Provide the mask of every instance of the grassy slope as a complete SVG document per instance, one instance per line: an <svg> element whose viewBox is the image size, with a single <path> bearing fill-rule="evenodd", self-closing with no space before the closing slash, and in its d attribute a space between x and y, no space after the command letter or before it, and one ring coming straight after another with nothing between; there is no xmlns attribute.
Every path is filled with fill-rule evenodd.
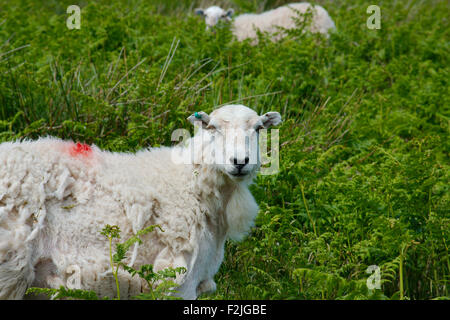
<svg viewBox="0 0 450 320"><path fill-rule="evenodd" d="M228 243L225 260L217 277L218 292L203 298L242 299L290 299L395 298L427 299L449 295L449 150L449 30L447 1L377 1L382 10L381 30L366 29L367 1L319 1L332 15L339 31L331 37L329 42L295 32L278 44L262 39L258 46L233 42L228 28L219 28L216 34L205 33L204 24L189 13L199 4L176 1L117 1L111 6L108 1L82 2L81 30L67 30L65 8L74 1L46 1L44 6L20 0L1 0L0 8L0 141L51 135L91 143L113 151L133 151L143 147L170 144L170 135L174 128L189 127L185 119L194 111L211 111L215 106L232 101L245 104L260 112L279 110L285 121L280 128L281 145L280 174L260 177L252 190L261 208L256 227L249 238L240 244ZM368 265L378 265L382 271L383 289L369 292L365 284ZM283 1L267 1L264 8L253 1L235 1L231 6L242 12L266 9L277 6Z"/></svg>

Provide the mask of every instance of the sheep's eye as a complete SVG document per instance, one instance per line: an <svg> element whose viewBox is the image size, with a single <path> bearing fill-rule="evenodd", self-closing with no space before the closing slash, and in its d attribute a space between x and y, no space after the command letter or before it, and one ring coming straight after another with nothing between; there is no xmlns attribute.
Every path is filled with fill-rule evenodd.
<svg viewBox="0 0 450 320"><path fill-rule="evenodd" d="M207 130L213 130L217 128L213 125L211 123L210 125L209 123L206 127Z"/></svg>

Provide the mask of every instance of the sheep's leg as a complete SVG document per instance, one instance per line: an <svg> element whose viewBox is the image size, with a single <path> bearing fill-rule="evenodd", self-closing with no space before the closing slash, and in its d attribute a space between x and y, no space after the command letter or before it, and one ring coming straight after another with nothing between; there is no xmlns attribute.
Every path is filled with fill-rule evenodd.
<svg viewBox="0 0 450 320"><path fill-rule="evenodd" d="M31 261L32 251L31 245L26 240L30 233L30 228L19 220L23 215L15 208L13 204L2 206L2 201L0 201L0 218L1 222L0 233L0 300L8 299L12 300L17 299L22 299L28 287L30 287L35 277L34 269Z"/></svg>
<svg viewBox="0 0 450 320"><path fill-rule="evenodd" d="M161 251L156 258L154 264L154 270L157 271L163 270L167 268L174 268L183 267L187 269L187 263L184 255L179 255L175 256L167 247ZM196 299L196 283L192 282L189 270L187 272L182 274L178 274L174 282L180 286L175 289L178 292L173 295L181 297L184 299Z"/></svg>
<svg viewBox="0 0 450 320"><path fill-rule="evenodd" d="M172 253L172 251L167 247L166 247L158 254L154 262L154 270L157 271L163 270L167 268L173 268L182 267L187 268L187 265L186 260L183 254L176 255ZM177 280L181 280L182 276L180 279L177 276Z"/></svg>
<svg viewBox="0 0 450 320"><path fill-rule="evenodd" d="M197 296L203 293L211 293L216 291L216 285L215 281L211 278L211 279L204 280L201 282L199 284L197 288Z"/></svg>
<svg viewBox="0 0 450 320"><path fill-rule="evenodd" d="M21 299L23 298L28 287L33 283L34 277L34 271L25 248L24 250L11 252L0 254L0 301L5 299L12 300Z"/></svg>

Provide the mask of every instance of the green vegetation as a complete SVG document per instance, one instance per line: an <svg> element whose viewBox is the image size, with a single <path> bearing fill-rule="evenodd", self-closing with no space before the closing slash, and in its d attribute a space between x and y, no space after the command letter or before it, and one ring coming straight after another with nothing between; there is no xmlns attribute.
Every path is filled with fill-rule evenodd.
<svg viewBox="0 0 450 320"><path fill-rule="evenodd" d="M120 267L126 271L133 277L137 275L146 282L148 288L148 292L143 292L138 295L130 298L143 300L172 299L170 300L181 299L169 294L177 291L173 289L177 286L174 280L178 274L182 274L187 271L185 267L168 268L155 272L152 264L141 265L139 269L134 269L123 262L130 247L135 243L144 244L140 237L158 228L164 232L159 225L151 225L137 232L138 233L122 243L116 243L116 251L114 255L112 253L114 239L120 239L120 228L115 225L106 225L101 232L107 239L109 243L109 254L112 274L115 280L117 297L113 299L120 300L120 289L118 272ZM26 294L43 294L52 299L71 299L94 300L99 300L98 295L92 290L72 289L61 286L57 289L53 288L44 288L32 287L27 290ZM107 300L110 298L106 296L102 300Z"/></svg>
<svg viewBox="0 0 450 320"><path fill-rule="evenodd" d="M227 243L224 263L216 277L218 292L200 298L213 299L431 299L449 297L450 193L450 125L448 1L378 1L381 11L381 30L368 30L366 7L375 3L364 1L315 1L327 9L339 28L328 40L296 30L280 42L273 43L263 34L257 46L235 42L227 26L219 27L214 34L206 31L204 23L191 12L201 4L184 1L77 1L81 8L81 30L68 30L66 8L75 1L52 1L0 0L0 142L49 135L98 145L110 151L134 151L147 146L171 145L171 132L177 128L189 128L186 118L195 111L209 112L221 104L242 103L260 112L275 110L281 112L284 122L280 129L280 172L276 175L259 177L252 190L261 208L252 234L242 243ZM237 1L217 1L225 7L232 6L238 13L269 9L285 3L281 1ZM381 269L381 290L368 290L366 269L375 264Z"/></svg>

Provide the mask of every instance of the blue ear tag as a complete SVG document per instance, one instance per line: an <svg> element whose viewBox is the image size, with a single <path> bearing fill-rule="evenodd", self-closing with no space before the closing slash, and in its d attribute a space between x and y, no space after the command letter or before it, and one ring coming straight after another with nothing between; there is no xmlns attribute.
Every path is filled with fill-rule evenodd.
<svg viewBox="0 0 450 320"><path fill-rule="evenodd" d="M200 119L203 117L197 113L199 112L195 112L194 114L195 118Z"/></svg>

